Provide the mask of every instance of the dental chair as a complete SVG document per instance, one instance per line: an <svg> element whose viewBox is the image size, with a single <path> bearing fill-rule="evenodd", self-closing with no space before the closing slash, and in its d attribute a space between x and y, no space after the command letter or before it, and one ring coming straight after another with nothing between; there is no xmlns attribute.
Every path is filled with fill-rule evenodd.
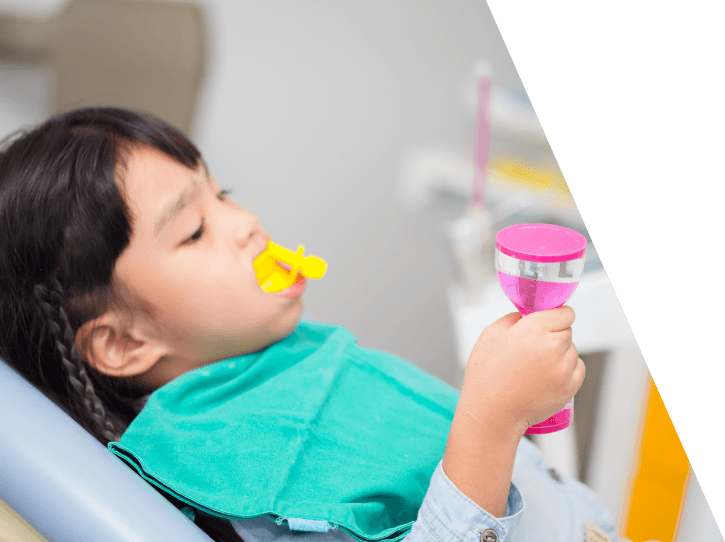
<svg viewBox="0 0 725 542"><path fill-rule="evenodd" d="M166 499L112 454L65 413L0 359L0 499L49 542L211 542L210 538ZM0 541L39 541L35 536L25 538L17 533L30 532L7 509L0 517Z"/></svg>

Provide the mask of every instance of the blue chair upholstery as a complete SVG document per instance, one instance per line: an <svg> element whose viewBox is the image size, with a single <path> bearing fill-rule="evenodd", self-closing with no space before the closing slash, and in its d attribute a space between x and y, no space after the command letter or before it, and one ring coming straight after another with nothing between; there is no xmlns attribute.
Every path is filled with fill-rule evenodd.
<svg viewBox="0 0 725 542"><path fill-rule="evenodd" d="M49 541L92 542L211 542L210 538L155 490L112 454L65 413L0 359L0 500L4 501Z"/></svg>

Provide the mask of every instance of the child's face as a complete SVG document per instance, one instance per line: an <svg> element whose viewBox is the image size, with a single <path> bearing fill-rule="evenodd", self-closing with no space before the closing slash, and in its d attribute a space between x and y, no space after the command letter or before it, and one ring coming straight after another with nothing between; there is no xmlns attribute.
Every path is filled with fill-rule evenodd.
<svg viewBox="0 0 725 542"><path fill-rule="evenodd" d="M123 175L124 195L133 217L133 231L129 245L116 262L115 277L138 297L157 309L153 320L146 322L147 334L168 347L168 353L147 376L147 384L158 386L190 370L218 360L259 350L283 338L293 331L299 320L303 306L301 294L286 297L265 292L259 287L252 262L263 252L270 237L252 214L236 203L220 195L220 187L201 164L193 171L155 149L143 147L132 152Z"/></svg>

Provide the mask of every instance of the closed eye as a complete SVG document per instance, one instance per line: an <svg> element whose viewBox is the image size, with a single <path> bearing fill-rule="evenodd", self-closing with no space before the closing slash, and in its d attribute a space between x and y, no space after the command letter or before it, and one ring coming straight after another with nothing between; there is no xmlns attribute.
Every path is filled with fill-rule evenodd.
<svg viewBox="0 0 725 542"><path fill-rule="evenodd" d="M192 244L199 240L204 235L205 229L205 221L202 217L202 221L199 227L194 234L193 234L182 244ZM225 197L232 192L229 190L221 190L216 196L218 200L224 201L228 198Z"/></svg>

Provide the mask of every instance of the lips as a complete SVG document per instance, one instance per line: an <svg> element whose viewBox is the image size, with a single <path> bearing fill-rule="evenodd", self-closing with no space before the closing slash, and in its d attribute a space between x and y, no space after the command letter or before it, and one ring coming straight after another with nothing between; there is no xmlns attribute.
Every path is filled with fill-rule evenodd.
<svg viewBox="0 0 725 542"><path fill-rule="evenodd" d="M300 295L304 290L306 286L306 281L305 277L300 274L298 274L297 280L294 284L283 290L274 294L280 297L292 297Z"/></svg>
<svg viewBox="0 0 725 542"><path fill-rule="evenodd" d="M293 297L301 294L304 290L306 286L306 281L304 276L297 272L295 282L290 286L278 292L270 292L274 295L281 297ZM291 265L277 259L274 264L289 274L292 268ZM265 240L265 246L260 251L253 261L256 261L267 249L267 244ZM259 286L263 286L262 281Z"/></svg>
<svg viewBox="0 0 725 542"><path fill-rule="evenodd" d="M292 297L300 295L306 287L306 278L298 272L297 275L296 282L290 286L278 292L272 294L281 297ZM276 265L289 273L291 270L291 266L285 262L275 261Z"/></svg>

